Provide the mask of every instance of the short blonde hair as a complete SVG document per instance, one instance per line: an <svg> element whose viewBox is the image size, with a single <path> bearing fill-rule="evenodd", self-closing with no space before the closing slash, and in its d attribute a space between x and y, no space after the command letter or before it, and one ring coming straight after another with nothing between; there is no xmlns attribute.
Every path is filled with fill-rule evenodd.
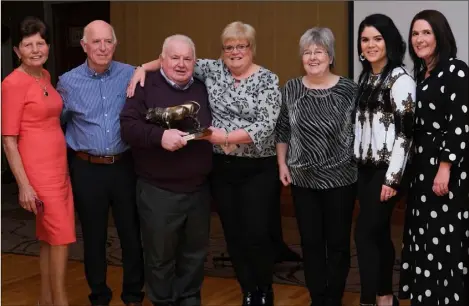
<svg viewBox="0 0 469 306"><path fill-rule="evenodd" d="M246 39L250 46L253 55L255 55L256 49L256 39L255 41L256 32L254 28L250 25L240 21L236 21L227 25L224 29L221 35L221 42L223 46L226 41L231 40L241 40Z"/></svg>

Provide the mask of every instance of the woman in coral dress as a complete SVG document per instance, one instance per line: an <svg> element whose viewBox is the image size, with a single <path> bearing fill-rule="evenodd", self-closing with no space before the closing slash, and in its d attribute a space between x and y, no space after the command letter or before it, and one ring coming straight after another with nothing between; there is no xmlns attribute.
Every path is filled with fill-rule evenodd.
<svg viewBox="0 0 469 306"><path fill-rule="evenodd" d="M60 96L50 83L50 75L43 67L49 52L47 29L43 22L34 18L27 18L20 25L19 38L14 44L14 49L22 65L5 78L2 84L2 140L8 161L19 187L19 202L22 207L36 214L36 231L40 244L41 293L39 303L43 305L68 305L64 282L68 252L68 245L76 241L72 191L68 172L65 140L60 124L60 116L62 109L62 101Z"/></svg>

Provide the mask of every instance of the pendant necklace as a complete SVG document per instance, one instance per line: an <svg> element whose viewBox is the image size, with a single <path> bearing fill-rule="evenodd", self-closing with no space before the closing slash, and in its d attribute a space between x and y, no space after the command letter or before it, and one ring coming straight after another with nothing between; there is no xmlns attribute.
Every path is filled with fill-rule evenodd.
<svg viewBox="0 0 469 306"><path fill-rule="evenodd" d="M43 89L43 93L45 97L48 97L49 94L48 93L46 85L42 85L39 80L41 79L39 78L35 78L36 81L39 86Z"/></svg>
<svg viewBox="0 0 469 306"><path fill-rule="evenodd" d="M33 77L38 85L42 88L44 96L47 97L48 97L49 94L47 90L47 86L40 83L40 78L41 80L43 76L41 71L41 76L39 78L35 76L29 72L23 67L23 70L28 74Z"/></svg>

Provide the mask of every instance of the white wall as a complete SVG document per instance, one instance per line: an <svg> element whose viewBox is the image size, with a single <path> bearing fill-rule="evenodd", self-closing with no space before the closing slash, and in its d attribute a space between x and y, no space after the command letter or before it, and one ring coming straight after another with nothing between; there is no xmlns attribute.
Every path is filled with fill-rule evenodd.
<svg viewBox="0 0 469 306"><path fill-rule="evenodd" d="M358 26L363 19L370 14L379 13L389 16L394 22L407 44L410 24L414 16L419 12L425 9L434 9L439 11L444 14L448 21L455 37L458 49L457 57L468 63L468 21L469 17L468 6L468 1L354 1L354 34L353 47L354 53L354 78L357 82L362 67L357 54L356 46ZM406 56L404 61L410 73L413 68L413 64L408 54L409 46L407 46Z"/></svg>

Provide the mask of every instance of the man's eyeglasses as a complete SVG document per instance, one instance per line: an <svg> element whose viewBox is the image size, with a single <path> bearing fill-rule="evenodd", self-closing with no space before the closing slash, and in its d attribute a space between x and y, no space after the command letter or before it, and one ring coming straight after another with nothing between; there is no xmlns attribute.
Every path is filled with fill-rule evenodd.
<svg viewBox="0 0 469 306"><path fill-rule="evenodd" d="M249 44L241 44L239 45L233 46L229 45L227 46L223 46L222 48L226 53L230 53L234 51L236 49L241 52L247 51L245 50L251 45Z"/></svg>

